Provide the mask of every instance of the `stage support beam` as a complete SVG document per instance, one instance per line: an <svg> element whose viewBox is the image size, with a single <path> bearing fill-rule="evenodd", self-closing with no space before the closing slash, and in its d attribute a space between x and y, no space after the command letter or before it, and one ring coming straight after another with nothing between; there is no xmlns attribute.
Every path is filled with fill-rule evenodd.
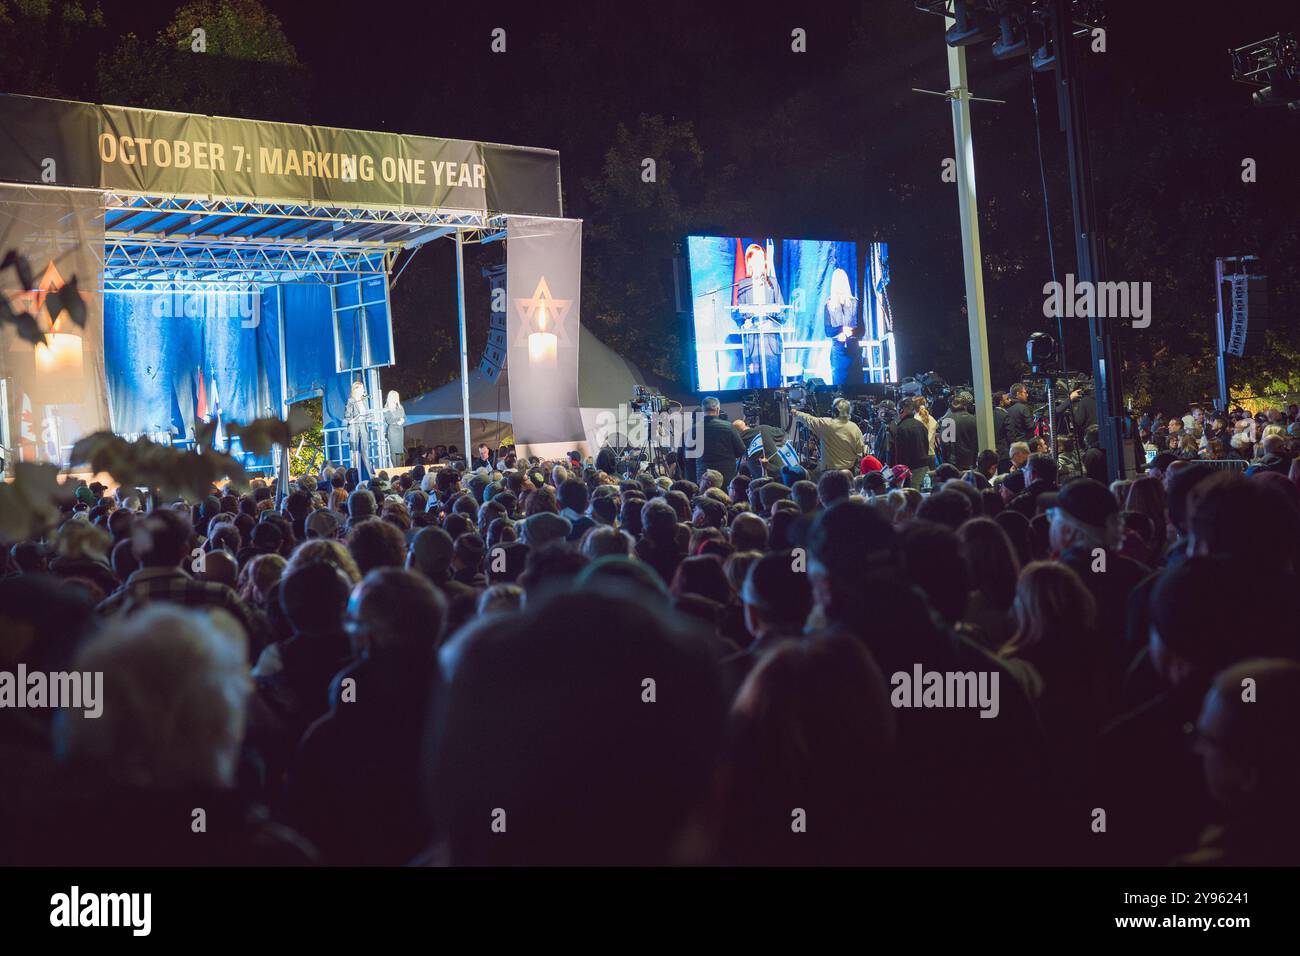
<svg viewBox="0 0 1300 956"><path fill-rule="evenodd" d="M972 367L972 380L979 449L997 449L993 423L992 392L989 361L982 265L967 68L965 47L950 47L945 43L948 55L950 98L952 110L957 182L961 229L969 342ZM945 18L945 30L956 22L951 18Z"/></svg>
<svg viewBox="0 0 1300 956"><path fill-rule="evenodd" d="M468 371L468 348L465 297L463 252L464 242L463 231L457 229L455 239L456 259L458 317L464 445L463 452L467 466L472 460Z"/></svg>

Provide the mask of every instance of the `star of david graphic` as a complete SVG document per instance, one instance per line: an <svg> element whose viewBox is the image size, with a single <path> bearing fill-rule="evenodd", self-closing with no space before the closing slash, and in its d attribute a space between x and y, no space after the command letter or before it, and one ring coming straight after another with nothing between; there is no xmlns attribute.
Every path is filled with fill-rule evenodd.
<svg viewBox="0 0 1300 956"><path fill-rule="evenodd" d="M512 299L521 320L514 341L515 346L526 345L530 334L537 332L549 332L557 335L559 347L572 345L568 328L564 321L574 300L554 298L545 277L541 276L532 297Z"/></svg>

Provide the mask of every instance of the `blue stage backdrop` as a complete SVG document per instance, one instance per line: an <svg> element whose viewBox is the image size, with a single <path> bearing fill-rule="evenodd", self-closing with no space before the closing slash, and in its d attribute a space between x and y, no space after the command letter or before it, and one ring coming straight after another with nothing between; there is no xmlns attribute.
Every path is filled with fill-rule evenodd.
<svg viewBox="0 0 1300 956"><path fill-rule="evenodd" d="M178 292L156 291L109 291L104 296L105 357L112 425L119 434L187 441L194 439L194 424L201 419L245 423L259 417L281 416L280 328L282 307L285 330L286 397L290 401L321 395L326 425L341 421L351 375L337 372L329 285L317 283L290 283L280 286Z"/></svg>
<svg viewBox="0 0 1300 956"><path fill-rule="evenodd" d="M689 236L687 246L692 289L692 318L695 344L694 381L697 391L729 391L757 387L776 387L813 377L831 381L831 340L826 334L823 311L831 296L833 275L837 269L845 271L846 289L857 301L858 333L862 332L857 244L851 242L779 239L741 236L721 237ZM780 349L768 348L769 376L765 386L746 373L746 358L740 322L754 314L743 309L760 301L771 307L765 317L782 344ZM761 280L767 291L755 295L752 290ZM762 366L761 354L749 356Z"/></svg>

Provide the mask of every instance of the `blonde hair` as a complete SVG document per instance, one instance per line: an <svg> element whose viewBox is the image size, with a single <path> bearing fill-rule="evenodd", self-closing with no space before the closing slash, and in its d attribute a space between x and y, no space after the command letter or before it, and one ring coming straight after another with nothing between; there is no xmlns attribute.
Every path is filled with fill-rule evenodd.
<svg viewBox="0 0 1300 956"><path fill-rule="evenodd" d="M354 585L362 578L359 567L349 550L340 541L317 538L303 542L292 553L283 571L282 576L287 576L300 567L320 561L330 564L342 571Z"/></svg>
<svg viewBox="0 0 1300 956"><path fill-rule="evenodd" d="M1070 633L1085 632L1092 628L1096 617L1096 601L1076 572L1066 565L1052 561L1033 561L1021 571L1012 608L1016 623L1016 633L999 651L999 656L1012 656L1045 640L1054 641Z"/></svg>
<svg viewBox="0 0 1300 956"><path fill-rule="evenodd" d="M836 268L832 271L830 290L830 303L838 305L847 305L855 302L846 271L841 268Z"/></svg>

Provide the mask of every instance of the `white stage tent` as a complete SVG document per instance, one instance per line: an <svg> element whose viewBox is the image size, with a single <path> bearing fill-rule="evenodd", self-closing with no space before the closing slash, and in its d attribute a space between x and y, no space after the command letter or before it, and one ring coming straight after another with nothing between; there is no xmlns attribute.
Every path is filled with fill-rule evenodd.
<svg viewBox="0 0 1300 956"><path fill-rule="evenodd" d="M689 404L694 400L670 382L647 373L620 356L584 327L580 326L578 357L579 373L579 403L589 451L593 456L599 449L597 429L601 412L619 413L619 407L630 403L634 384L657 387L669 398ZM461 382L457 379L403 403L407 416L406 441L431 447L437 444L460 445L463 439ZM468 374L470 431L473 444L485 443L495 449L504 437L511 435L511 405L507 375L502 371L494 384L476 367Z"/></svg>

